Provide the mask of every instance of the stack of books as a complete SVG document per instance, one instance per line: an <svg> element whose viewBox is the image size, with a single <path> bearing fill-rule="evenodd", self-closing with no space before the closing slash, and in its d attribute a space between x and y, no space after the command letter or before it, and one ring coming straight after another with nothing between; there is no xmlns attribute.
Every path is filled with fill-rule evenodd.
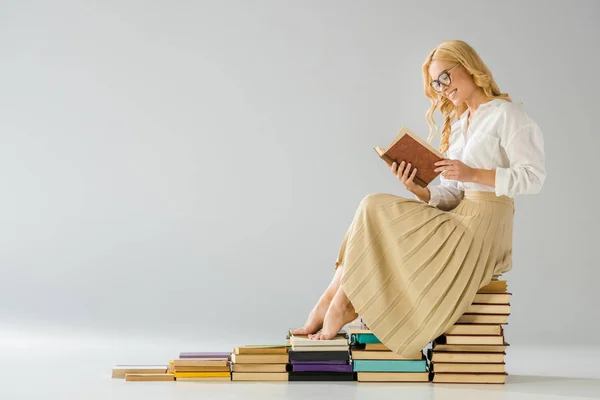
<svg viewBox="0 0 600 400"><path fill-rule="evenodd" d="M169 365L169 372L172 372L177 381L231 381L230 360L230 354L227 352L181 352L178 359L171 361Z"/></svg>
<svg viewBox="0 0 600 400"><path fill-rule="evenodd" d="M428 362L422 350L408 357L403 357L394 353L381 342L368 328L353 329L349 329L351 346L350 350L353 368L356 373L358 382L429 382L429 369Z"/></svg>
<svg viewBox="0 0 600 400"><path fill-rule="evenodd" d="M510 303L511 293L507 293L507 285L505 280L498 280L496 276L489 284L479 290L467 312L450 328L442 335L434 340L428 354L431 364L434 383L490 383L504 384L507 376L505 368L505 360L506 350L509 344L505 342L503 325L507 325L507 320L510 313Z"/></svg>
<svg viewBox="0 0 600 400"><path fill-rule="evenodd" d="M334 338L327 340L313 340L308 338L308 335L294 335L289 331L287 337L287 341L291 347L289 351L290 366L289 381L354 381L355 377L350 360L348 336L346 332L342 330Z"/></svg>
<svg viewBox="0 0 600 400"><path fill-rule="evenodd" d="M124 379L127 381L172 381L175 379L173 373L169 372L167 365L116 365L112 370L112 378L117 378Z"/></svg>
<svg viewBox="0 0 600 400"><path fill-rule="evenodd" d="M289 361L288 352L288 348L286 344L276 345L249 345L241 347L235 347L231 355L232 365L232 381L288 381L288 367Z"/></svg>

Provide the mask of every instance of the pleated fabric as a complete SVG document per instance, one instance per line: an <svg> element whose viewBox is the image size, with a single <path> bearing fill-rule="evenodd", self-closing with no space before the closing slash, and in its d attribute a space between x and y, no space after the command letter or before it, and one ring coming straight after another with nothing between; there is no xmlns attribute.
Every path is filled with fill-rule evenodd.
<svg viewBox="0 0 600 400"><path fill-rule="evenodd" d="M465 191L464 197L456 208L447 212L418 200L385 193L369 194L362 200L346 233L334 267L344 266L341 282L342 287L357 312L369 328L386 346L399 355L408 356L420 351L431 341L443 333L465 313L480 288L490 282L493 276L509 271L512 267L512 236L515 199L485 191Z"/></svg>

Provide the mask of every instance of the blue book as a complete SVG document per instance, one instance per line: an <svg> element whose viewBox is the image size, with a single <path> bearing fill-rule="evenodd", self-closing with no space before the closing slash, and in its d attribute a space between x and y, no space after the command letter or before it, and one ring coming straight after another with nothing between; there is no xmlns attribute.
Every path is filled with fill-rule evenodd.
<svg viewBox="0 0 600 400"><path fill-rule="evenodd" d="M353 368L355 372L427 372L427 360L353 360Z"/></svg>

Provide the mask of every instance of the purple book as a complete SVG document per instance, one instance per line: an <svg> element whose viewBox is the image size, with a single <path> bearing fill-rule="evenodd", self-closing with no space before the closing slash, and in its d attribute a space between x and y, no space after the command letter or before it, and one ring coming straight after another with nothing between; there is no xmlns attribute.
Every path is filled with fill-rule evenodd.
<svg viewBox="0 0 600 400"><path fill-rule="evenodd" d="M323 364L322 364L294 364L292 367L294 372L353 372L353 366L348 364L348 365Z"/></svg>
<svg viewBox="0 0 600 400"><path fill-rule="evenodd" d="M291 365L348 365L350 361L346 360L333 360L315 361L295 360L290 360Z"/></svg>
<svg viewBox="0 0 600 400"><path fill-rule="evenodd" d="M229 359L230 357L230 353L226 352L182 352L178 355L180 359L193 358L225 358Z"/></svg>

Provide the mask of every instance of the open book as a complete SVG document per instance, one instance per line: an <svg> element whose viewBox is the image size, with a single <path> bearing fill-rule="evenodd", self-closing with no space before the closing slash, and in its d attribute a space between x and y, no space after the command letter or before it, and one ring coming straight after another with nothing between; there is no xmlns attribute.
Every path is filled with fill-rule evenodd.
<svg viewBox="0 0 600 400"><path fill-rule="evenodd" d="M417 172L414 178L414 182L424 188L442 172L434 172L435 167L434 163L445 158L441 153L408 129L404 127L402 127L391 145L385 150L378 146L374 147L378 155L391 166L394 161L399 165L403 161L411 164L410 174L414 168L417 168Z"/></svg>

